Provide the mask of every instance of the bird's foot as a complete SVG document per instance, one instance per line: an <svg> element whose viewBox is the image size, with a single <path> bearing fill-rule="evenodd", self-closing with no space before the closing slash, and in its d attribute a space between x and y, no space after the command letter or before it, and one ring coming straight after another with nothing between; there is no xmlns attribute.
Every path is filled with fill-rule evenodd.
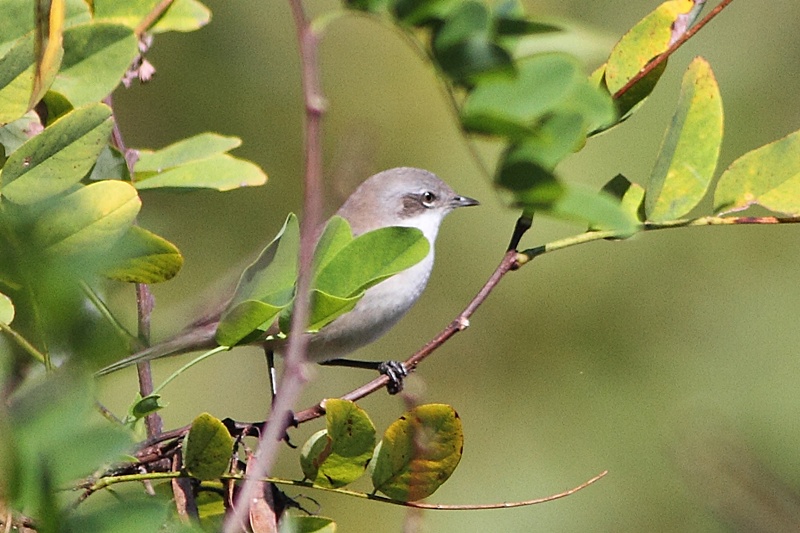
<svg viewBox="0 0 800 533"><path fill-rule="evenodd" d="M389 360L379 364L377 369L381 374L385 375L390 379L386 387L389 394L394 395L402 391L404 383L404 378L408 375L408 371L402 362L394 360Z"/></svg>

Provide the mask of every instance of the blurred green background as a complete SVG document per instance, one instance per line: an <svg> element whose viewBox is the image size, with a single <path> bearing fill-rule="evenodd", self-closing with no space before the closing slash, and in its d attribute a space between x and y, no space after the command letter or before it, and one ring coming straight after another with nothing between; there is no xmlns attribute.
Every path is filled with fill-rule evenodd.
<svg viewBox="0 0 800 533"><path fill-rule="evenodd" d="M426 512L423 531L726 531L734 523L742 530L787 531L800 529L800 429L799 226L665 230L635 237L629 241L595 243L547 255L506 278L472 320L472 325L424 363L406 388L422 401L452 403L463 419L466 440L463 460L453 476L430 500L441 503L485 503L529 499L563 491L608 468L609 474L603 481L569 498L533 507L498 511ZM159 71L153 82L115 93L116 113L128 146L154 149L205 130L241 136L245 144L235 154L254 160L271 175L267 187L224 193L177 194L145 192L141 223L176 243L186 256L185 268L174 281L153 287L158 304L152 321L156 340L172 334L220 298L223 284L275 234L289 210L299 211L303 115L294 29L286 2L207 0L214 16L210 25L196 34L159 36L149 57ZM504 207L462 140L433 73L393 30L358 16L334 23L322 43L321 58L328 112L325 117L326 200L331 211L366 176L391 166L420 166L435 172L460 192L480 199L483 207L454 213L444 225L437 246L437 264L427 292L410 314L386 338L356 354L367 359L405 358L447 324L469 301L500 260L518 213ZM800 128L799 3L738 1L673 57L664 79L642 111L624 125L593 141L560 169L566 179L599 186L619 172L640 183L646 180L677 99L680 77L693 56L703 54L710 62L718 79L727 115L720 169L745 152ZM243 420L263 420L269 403L263 357L257 349L238 349L205 362L165 389L167 427L181 426L202 411ZM593 69L621 34L660 2L550 0L527 4L528 13L571 21L575 31L543 43L578 53ZM324 514L335 518L343 532L401 531L405 510L308 490ZM346 392L371 377L354 370L318 368L300 407ZM133 370L104 378L100 398L121 413L136 393ZM378 393L360 403L383 429L405 409L402 400ZM523 244L531 246L583 231L580 227L539 219ZM300 477L296 453L286 449L276 475ZM112 294L114 307L128 310L131 324L135 307L132 287ZM187 358L157 362L156 376L163 379ZM316 422L292 433L298 444L323 425ZM317 15L337 6L331 2L314 2ZM490 168L495 147L480 145Z"/></svg>

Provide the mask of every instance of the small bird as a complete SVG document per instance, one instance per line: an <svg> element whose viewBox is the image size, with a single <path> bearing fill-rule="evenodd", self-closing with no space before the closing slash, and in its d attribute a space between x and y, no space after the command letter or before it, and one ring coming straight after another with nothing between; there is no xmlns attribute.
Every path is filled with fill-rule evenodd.
<svg viewBox="0 0 800 533"><path fill-rule="evenodd" d="M412 227L420 230L430 243L428 255L417 264L369 288L353 309L311 335L307 355L310 361L326 364L376 369L390 376L389 392L393 393L400 390L405 372L403 365L393 361L383 363L345 360L339 358L378 339L400 320L418 299L426 286L434 263L434 245L440 225L445 216L456 208L478 205L478 201L455 193L451 188L434 174L425 170L408 167L400 167L383 171L370 177L357 188L336 213L349 222L354 237L379 228L394 226ZM215 347L214 337L219 319L218 315L197 321L176 337L119 361L99 371L98 374L105 374L138 362L186 352ZM286 342L277 339L272 347L279 355Z"/></svg>

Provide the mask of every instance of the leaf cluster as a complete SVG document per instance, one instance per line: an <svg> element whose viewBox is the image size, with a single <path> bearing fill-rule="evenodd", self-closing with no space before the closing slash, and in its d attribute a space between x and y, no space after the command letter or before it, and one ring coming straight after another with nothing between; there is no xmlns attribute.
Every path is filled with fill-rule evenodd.
<svg viewBox="0 0 800 533"><path fill-rule="evenodd" d="M310 315L307 331L315 332L354 307L368 288L416 264L428 254L430 244L419 229L404 227L387 227L371 231L354 238L349 223L343 218L334 215L327 223L316 246L313 262ZM287 334L289 329L298 267L299 229L297 216L290 214L280 232L251 265L243 272L233 298L216 331L216 341L222 346L231 346L263 336L280 315L279 331L271 331L272 335Z"/></svg>
<svg viewBox="0 0 800 533"><path fill-rule="evenodd" d="M79 307L87 286L96 287L102 278L131 283L159 283L175 277L184 261L177 246L135 223L142 205L141 191L156 189L211 189L223 191L266 183L266 174L257 166L226 153L240 145L240 139L204 133L157 151L126 149L112 133L117 129L107 95L132 76L131 65L141 62L145 45L139 25L155 7L157 2L141 0L130 2L63 0L30 3L19 0L5 0L3 4L3 29L0 33L0 257L0 290L14 301L19 311L14 325L49 364L48 345L61 343L78 328L98 329L84 320L95 320L84 314L73 325L62 319L70 308ZM152 34L199 29L210 20L210 12L196 0L178 0L146 29ZM124 341L129 349L139 343L130 333Z"/></svg>
<svg viewBox="0 0 800 533"><path fill-rule="evenodd" d="M393 500L411 502L426 498L434 493L452 474L459 462L463 451L463 432L460 419L451 406L440 404L420 405L403 414L386 429L380 442L376 443L376 429L366 412L351 401L329 398L326 402L326 427L312 435L301 448L300 462L305 482L322 489L338 489L352 484L368 472L375 492L381 492ZM183 445L183 470L190 476L203 483L238 475L234 441L223 423L206 412L195 419ZM225 511L218 497L204 501L200 514L211 521ZM282 520L303 523L302 518L286 514Z"/></svg>

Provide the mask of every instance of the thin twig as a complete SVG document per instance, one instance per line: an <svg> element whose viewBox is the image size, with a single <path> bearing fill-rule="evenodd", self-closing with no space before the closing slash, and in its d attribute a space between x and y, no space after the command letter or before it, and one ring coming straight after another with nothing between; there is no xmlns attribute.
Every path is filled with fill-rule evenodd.
<svg viewBox="0 0 800 533"><path fill-rule="evenodd" d="M137 37L137 38L142 36L146 31L150 29L172 4L175 0L161 0L151 11L148 15L143 18L133 31Z"/></svg>
<svg viewBox="0 0 800 533"><path fill-rule="evenodd" d="M468 319L485 299L507 272L521 266L541 255L585 243L620 238L619 232L611 230L588 232L555 241L519 252L509 251L489 279L470 303L444 330L404 363L410 368L416 366L436 348L468 325ZM800 224L800 217L780 217L774 216L752 217L732 217L708 216L694 219L683 219L658 223L647 223L642 227L642 231L649 231L687 227L749 225ZM342 398L355 401L384 388L389 378L381 376L342 396ZM190 427L186 426L149 439L140 447L141 453L146 454L151 449L157 449L163 442L182 438ZM320 403L295 414L296 423L304 423L315 419L325 414L324 406ZM238 423L237 428L250 427L254 424L244 424ZM517 230L522 230L518 221Z"/></svg>
<svg viewBox="0 0 800 533"><path fill-rule="evenodd" d="M692 219L680 219L661 223L647 222L641 228L642 232L649 231L692 227L715 226L755 225L791 224L800 223L800 217L778 217L774 216L752 217L726 217L714 215ZM520 266L543 254L594 241L627 237L614 230L589 232L554 241L540 246L521 251L519 259Z"/></svg>
<svg viewBox="0 0 800 533"><path fill-rule="evenodd" d="M255 480L258 484L271 483L296 487L312 488L317 490L386 503L399 506L429 510L452 511L464 511L502 509L529 506L549 502L569 496L595 483L610 473L606 470L579 485L562 492L539 498L510 502L501 502L485 504L432 504L420 502L398 500L374 494L351 490L343 488L332 488L318 486L307 480L301 481L270 477ZM151 481L160 480L185 478L189 476L184 472L172 471L124 475L109 477L104 477L85 487L87 491L93 493L118 483ZM221 479L240 480L254 479L249 475L234 474L221 476Z"/></svg>
<svg viewBox="0 0 800 533"><path fill-rule="evenodd" d="M714 8L699 22L687 31L666 50L651 61L641 70L627 82L624 86L614 93L613 99L618 99L667 59L677 50L697 33L701 29L720 13L723 9L729 5L733 0L723 0Z"/></svg>
<svg viewBox="0 0 800 533"><path fill-rule="evenodd" d="M37 349L26 339L23 336L6 324L0 322L0 330L8 335L25 351L37 360L47 366L48 358L46 354L41 352Z"/></svg>
<svg viewBox="0 0 800 533"><path fill-rule="evenodd" d="M507 273L520 267L538 256L558 250L589 242L626 237L615 230L587 232L518 252L512 249L505 256L489 279L465 309L443 330L426 345L404 362L405 367L411 370L451 337L468 326L470 317ZM685 227L733 225L791 224L800 223L800 217L732 217L708 216L694 219L683 219L661 223L647 223L642 226L642 231L649 231ZM389 377L383 375L340 397L352 401L363 398L385 387ZM323 401L295 414L295 420L299 424L324 416L325 412ZM520 221L525 217L521 217L517 224L513 241L518 243L524 231Z"/></svg>
<svg viewBox="0 0 800 533"><path fill-rule="evenodd" d="M126 342L130 351L134 353L144 349L138 338L134 335L118 321L106 304L98 294L82 279L79 284L84 293L98 311L106 320L111 326L117 334L120 339Z"/></svg>
<svg viewBox="0 0 800 533"><path fill-rule="evenodd" d="M138 326L138 340L145 347L150 346L150 317L155 304L155 300L146 284L136 284L136 291ZM122 135L115 117L111 138L113 144L124 156L130 176L133 176L138 152L127 150ZM142 398L151 394L153 390L153 382L150 361L137 362L137 372L139 384L139 392ZM163 429L163 422L158 412L147 414L145 421L148 437L152 437L159 434ZM113 110L113 102L110 95L103 100Z"/></svg>
<svg viewBox="0 0 800 533"><path fill-rule="evenodd" d="M430 355L450 338L469 326L469 318L486 299L505 275L516 267L519 254L515 250L511 250L506 253L498 266L484 285L463 311L445 328L434 338L404 362L404 366L410 371ZM341 397L353 401L363 398L385 387L389 379L387 375L382 375ZM322 402L295 414L295 419L298 424L323 416L325 412Z"/></svg>
<svg viewBox="0 0 800 533"><path fill-rule="evenodd" d="M237 496L233 510L226 519L222 530L226 533L234 533L242 530L249 513L249 507L261 485L259 480L267 475L275 461L279 447L291 418L291 413L301 394L307 380L305 369L307 361L306 354L309 338L305 331L308 319L311 270L316 228L320 225L322 216L322 148L321 123L325 108L319 75L318 56L318 37L304 11L301 0L289 0L296 30L302 71L302 80L306 117L304 205L301 229L297 286L283 376L270 413L272 424L268 424L260 439L252 470Z"/></svg>

